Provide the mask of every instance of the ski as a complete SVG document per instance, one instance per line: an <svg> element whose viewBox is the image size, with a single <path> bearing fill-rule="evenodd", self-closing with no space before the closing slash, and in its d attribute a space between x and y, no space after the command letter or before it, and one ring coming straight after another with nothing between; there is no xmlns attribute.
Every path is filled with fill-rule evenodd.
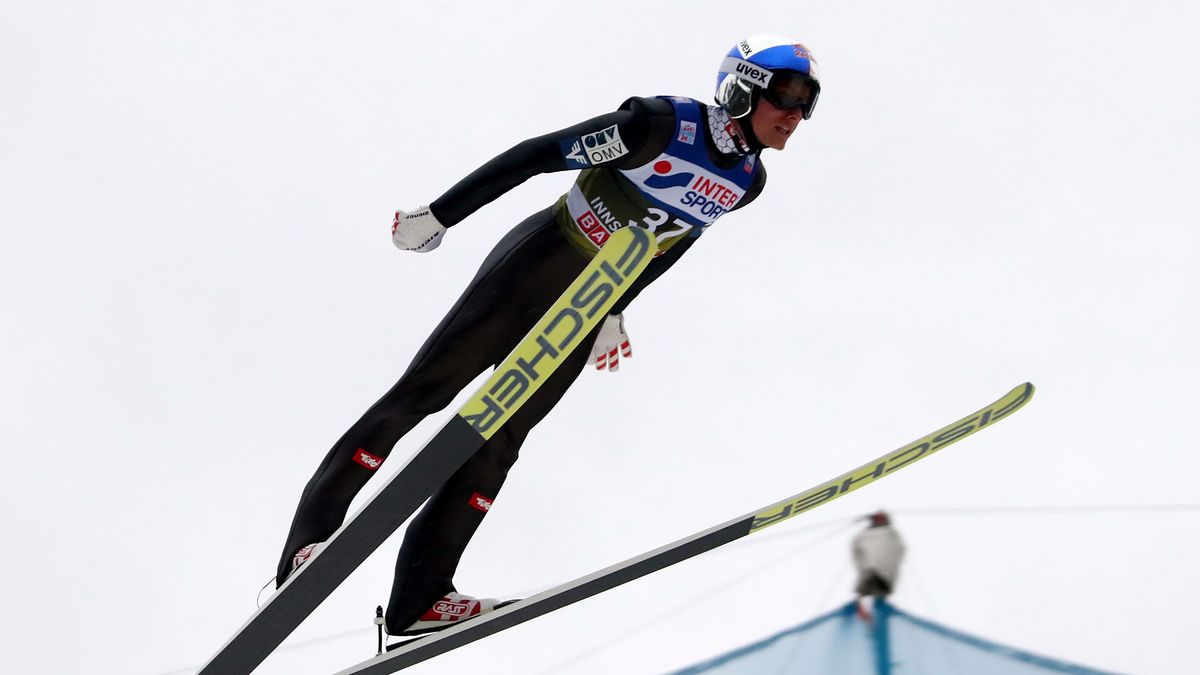
<svg viewBox="0 0 1200 675"><path fill-rule="evenodd" d="M871 483L1005 418L1028 402L1034 393L1034 385L1025 382L994 403L930 434L844 474L777 503L575 580L429 636L425 639L405 644L338 673L342 675L380 675L394 672L644 576L751 534L815 508Z"/></svg>
<svg viewBox="0 0 1200 675"><path fill-rule="evenodd" d="M456 414L329 539L324 549L290 577L198 672L205 675L230 675L250 673L336 588L502 426L594 328L648 264L658 248L654 237L643 228L627 227L615 231L583 271Z"/></svg>

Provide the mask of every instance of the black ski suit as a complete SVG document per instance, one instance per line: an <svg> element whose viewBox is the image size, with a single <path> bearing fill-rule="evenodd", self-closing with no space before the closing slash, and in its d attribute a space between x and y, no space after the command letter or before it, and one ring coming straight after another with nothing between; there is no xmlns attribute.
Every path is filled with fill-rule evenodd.
<svg viewBox="0 0 1200 675"><path fill-rule="evenodd" d="M350 504L400 438L431 413L442 410L475 377L501 361L585 266L591 255L564 228L575 226L560 204L535 213L516 226L497 244L455 305L424 344L401 379L336 442L305 487L278 565L278 584L290 573L293 555L305 545L326 540L342 525ZM454 586L452 580L462 554L503 483L527 434L554 406L587 364L598 327L493 437L439 489L408 527L398 558L386 623L391 634L405 629ZM655 159L677 134L675 109L667 99L632 98L613 112L554 133L524 141L480 167L429 205L437 219L448 228L535 174L581 168L565 157L570 143L616 126L625 151L610 160L592 163L595 169L633 169ZM611 312L617 314L645 287L679 259L695 241L697 232L679 239L653 261ZM731 166L747 157L720 153L709 134L700 132L713 164ZM766 174L760 162L753 164L753 181L734 209L752 201L762 189Z"/></svg>

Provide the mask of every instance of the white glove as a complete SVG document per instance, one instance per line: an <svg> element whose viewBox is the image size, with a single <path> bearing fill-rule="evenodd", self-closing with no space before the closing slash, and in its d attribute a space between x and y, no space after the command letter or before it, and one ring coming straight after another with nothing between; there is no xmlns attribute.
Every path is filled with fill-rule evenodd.
<svg viewBox="0 0 1200 675"><path fill-rule="evenodd" d="M606 368L611 372L616 372L619 368L618 352L621 357L628 359L632 357L631 345L623 324L623 315L619 313L605 318L592 350L592 358L596 369L602 371Z"/></svg>
<svg viewBox="0 0 1200 675"><path fill-rule="evenodd" d="M392 240L396 247L402 250L425 253L436 249L440 244L446 229L432 213L428 206L422 206L411 212L396 211L392 228Z"/></svg>

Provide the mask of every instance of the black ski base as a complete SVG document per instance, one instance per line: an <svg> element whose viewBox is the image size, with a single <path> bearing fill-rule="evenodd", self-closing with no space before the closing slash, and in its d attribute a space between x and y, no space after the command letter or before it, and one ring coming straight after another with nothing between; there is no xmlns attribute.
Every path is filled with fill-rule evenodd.
<svg viewBox="0 0 1200 675"><path fill-rule="evenodd" d="M409 636L396 642L386 646L385 651L391 651L405 646L411 643L426 637L432 634L432 632L420 635Z"/></svg>

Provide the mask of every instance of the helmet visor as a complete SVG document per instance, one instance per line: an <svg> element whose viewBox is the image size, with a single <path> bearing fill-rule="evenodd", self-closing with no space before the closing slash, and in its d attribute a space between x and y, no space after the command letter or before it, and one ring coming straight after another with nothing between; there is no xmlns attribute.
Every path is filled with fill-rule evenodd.
<svg viewBox="0 0 1200 675"><path fill-rule="evenodd" d="M801 110L805 119L809 119L815 107L820 90L819 82L805 74L792 71L775 71L766 87L762 89L762 97L776 107L785 110Z"/></svg>

